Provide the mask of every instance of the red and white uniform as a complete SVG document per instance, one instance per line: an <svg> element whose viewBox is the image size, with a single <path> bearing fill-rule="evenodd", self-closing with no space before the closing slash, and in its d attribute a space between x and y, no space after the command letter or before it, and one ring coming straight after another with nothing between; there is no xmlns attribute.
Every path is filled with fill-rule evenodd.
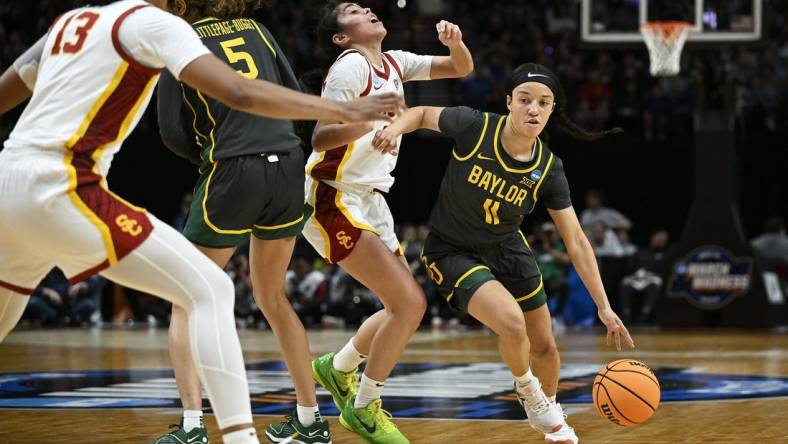
<svg viewBox="0 0 788 444"><path fill-rule="evenodd" d="M315 211L304 227L303 234L316 250L325 258L334 263L339 262L350 254L362 230L375 232L392 251L400 252L399 244L395 235L393 219L384 198L378 191L387 192L395 181L391 174L396 165L397 157L374 150L371 143L376 131L384 127L387 122L379 121L374 124L374 129L350 144L320 153L313 152L308 160L306 170L307 178L305 187L307 202ZM341 54L330 69L324 84L322 97L342 101L350 101L361 96L394 93L404 96L403 83L414 80L429 80L432 56L425 56L403 51L388 51L383 53L383 67L374 67L359 51L347 50Z"/></svg>
<svg viewBox="0 0 788 444"><path fill-rule="evenodd" d="M145 211L126 202L108 190L105 177L113 157L139 120L148 104L160 70L165 67L177 77L186 65L209 51L186 22L141 0L124 0L106 6L75 9L60 16L51 27L41 51L32 97L0 154L0 286L28 295L49 270L58 265L74 282L115 264L138 246L149 236L153 226Z"/></svg>

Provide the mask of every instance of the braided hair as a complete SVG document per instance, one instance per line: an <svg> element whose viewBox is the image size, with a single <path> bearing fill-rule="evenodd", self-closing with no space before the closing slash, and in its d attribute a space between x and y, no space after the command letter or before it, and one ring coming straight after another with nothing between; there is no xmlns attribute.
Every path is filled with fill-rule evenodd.
<svg viewBox="0 0 788 444"><path fill-rule="evenodd" d="M555 96L555 104L554 115L551 120L555 122L557 129L576 140L585 141L595 141L612 134L623 133L622 129L618 127L602 131L589 131L571 120L566 111L566 96L563 88L557 76L549 69L541 64L531 63L525 63L515 69L507 80L506 85L507 95L511 96L514 89L522 83L531 82L541 83L549 87Z"/></svg>

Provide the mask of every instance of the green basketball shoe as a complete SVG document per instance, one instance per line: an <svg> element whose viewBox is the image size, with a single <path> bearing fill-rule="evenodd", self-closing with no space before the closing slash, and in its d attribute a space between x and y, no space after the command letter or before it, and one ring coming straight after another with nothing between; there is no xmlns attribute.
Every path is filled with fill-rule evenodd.
<svg viewBox="0 0 788 444"><path fill-rule="evenodd" d="M323 420L316 421L308 427L303 426L299 421L297 416L297 412L293 411L291 414L285 415L285 421L269 425L266 429L266 435L269 440L276 443L283 442L298 444L331 444L331 434L329 428L328 422Z"/></svg>
<svg viewBox="0 0 788 444"><path fill-rule="evenodd" d="M358 371L354 370L346 373L335 369L333 366L333 360L335 353L332 352L319 357L312 361L312 368L313 378L332 395L333 400L338 409L342 411L348 400L356 394L359 381Z"/></svg>
<svg viewBox="0 0 788 444"><path fill-rule="evenodd" d="M173 424L169 426L174 429L168 434L159 437L150 443L152 444L210 444L207 431L204 427L198 427L193 429L187 433L182 426L182 420L180 424Z"/></svg>
<svg viewBox="0 0 788 444"><path fill-rule="evenodd" d="M396 425L391 421L391 414L381 408L382 404L380 399L372 401L368 406L361 408L354 408L355 395L348 400L339 417L340 424L347 429L356 433L367 443L374 444L409 444L410 442L398 429Z"/></svg>

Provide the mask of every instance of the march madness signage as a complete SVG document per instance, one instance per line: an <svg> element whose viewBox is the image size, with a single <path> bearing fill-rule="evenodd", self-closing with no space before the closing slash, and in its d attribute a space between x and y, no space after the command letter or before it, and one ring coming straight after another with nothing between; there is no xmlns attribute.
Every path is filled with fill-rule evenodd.
<svg viewBox="0 0 788 444"><path fill-rule="evenodd" d="M704 310L717 310L731 303L735 297L746 293L750 290L752 279L752 268L753 260L749 257L738 258L722 247L714 246L704 246L693 250L685 257L674 262L668 290L669 296L684 297L693 305Z"/></svg>

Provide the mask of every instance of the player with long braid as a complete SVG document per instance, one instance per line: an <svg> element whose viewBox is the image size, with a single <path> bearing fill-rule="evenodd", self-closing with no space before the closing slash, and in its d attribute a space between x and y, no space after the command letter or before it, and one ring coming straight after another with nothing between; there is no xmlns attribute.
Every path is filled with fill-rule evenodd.
<svg viewBox="0 0 788 444"><path fill-rule="evenodd" d="M556 398L560 364L540 271L525 237L519 228L525 216L533 210L539 199L544 203L562 238L574 265L598 308L598 316L607 329L608 345L613 338L617 349L621 350L621 336L631 348L634 344L626 328L611 307L605 292L592 248L579 223L571 201L569 189L562 162L539 137L552 115L557 128L578 140L596 140L616 130L594 133L585 130L569 120L565 95L558 78L545 66L529 63L516 68L506 85L508 116L465 108L415 107L405 112L394 123L379 131L373 143L381 152L395 152L400 135L422 128L438 131L453 138L456 144L444 176L437 202L431 213L429 224L431 232L425 242L422 259L439 291L453 308L469 313L497 334L500 354L515 378L515 392L533 427L544 433L547 443L577 444L579 438L566 422Z"/></svg>

